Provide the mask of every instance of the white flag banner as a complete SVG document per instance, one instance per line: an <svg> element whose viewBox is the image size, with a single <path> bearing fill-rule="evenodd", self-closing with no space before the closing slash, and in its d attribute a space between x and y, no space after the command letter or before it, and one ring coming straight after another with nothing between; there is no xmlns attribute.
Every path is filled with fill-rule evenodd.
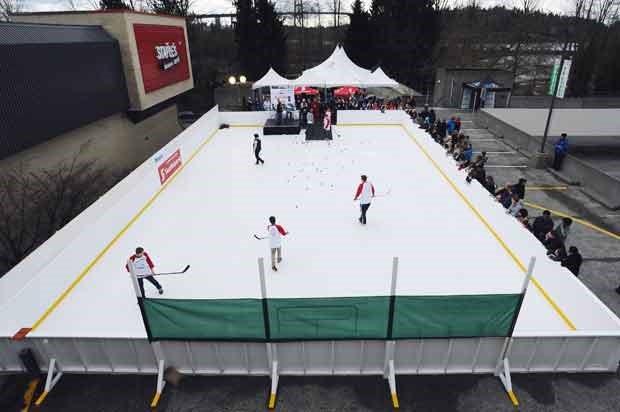
<svg viewBox="0 0 620 412"><path fill-rule="evenodd" d="M558 79L559 83L557 92L556 97L560 98L564 98L570 72L572 61L571 59L566 59L563 64L561 72Z"/></svg>

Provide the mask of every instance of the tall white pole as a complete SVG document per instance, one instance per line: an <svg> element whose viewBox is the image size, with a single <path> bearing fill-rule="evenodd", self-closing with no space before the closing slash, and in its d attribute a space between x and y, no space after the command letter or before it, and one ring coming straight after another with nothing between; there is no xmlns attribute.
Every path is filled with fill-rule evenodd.
<svg viewBox="0 0 620 412"><path fill-rule="evenodd" d="M391 288L391 293L390 291L391 296L395 296L396 294L397 277L398 271L399 258L397 257L393 257L392 273Z"/></svg>
<svg viewBox="0 0 620 412"><path fill-rule="evenodd" d="M528 270L522 286L522 293L525 293L529 284L531 280L536 260L537 259L533 256L532 256L529 263L528 268Z"/></svg>
<svg viewBox="0 0 620 412"><path fill-rule="evenodd" d="M127 265L129 269L130 277L137 298L139 298L143 297L141 294L136 274L135 275L135 270L133 262L130 258L127 261Z"/></svg>

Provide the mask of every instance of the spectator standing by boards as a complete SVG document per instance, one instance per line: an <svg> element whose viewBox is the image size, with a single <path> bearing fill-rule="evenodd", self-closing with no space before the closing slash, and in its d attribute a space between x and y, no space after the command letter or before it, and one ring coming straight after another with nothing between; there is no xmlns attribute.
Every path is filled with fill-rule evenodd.
<svg viewBox="0 0 620 412"><path fill-rule="evenodd" d="M566 133L562 133L561 137L555 144L554 149L554 153L553 168L558 171L560 170L565 157L569 149L567 135Z"/></svg>

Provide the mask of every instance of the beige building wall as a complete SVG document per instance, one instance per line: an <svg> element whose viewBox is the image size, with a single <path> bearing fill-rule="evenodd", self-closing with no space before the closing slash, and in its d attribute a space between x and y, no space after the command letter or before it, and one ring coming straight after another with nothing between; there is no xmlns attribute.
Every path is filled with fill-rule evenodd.
<svg viewBox="0 0 620 412"><path fill-rule="evenodd" d="M194 84L186 23L184 19L179 17L139 13L128 11L120 11L116 12L63 12L23 14L14 16L13 21L20 22L77 25L94 25L101 26L113 37L118 40L130 104L130 110L140 111L192 89ZM134 23L183 27L186 41L186 51L190 76L187 80L175 83L149 93L145 92L133 27Z"/></svg>
<svg viewBox="0 0 620 412"><path fill-rule="evenodd" d="M56 168L61 162L69 162L78 154L80 161L96 160L98 166L102 166L113 172L122 172L134 169L181 132L177 117L177 106L173 105L137 124L132 123L125 114L120 113L101 119L83 127L73 130L7 158L0 160L0 173L4 170L23 168L25 172L37 172Z"/></svg>

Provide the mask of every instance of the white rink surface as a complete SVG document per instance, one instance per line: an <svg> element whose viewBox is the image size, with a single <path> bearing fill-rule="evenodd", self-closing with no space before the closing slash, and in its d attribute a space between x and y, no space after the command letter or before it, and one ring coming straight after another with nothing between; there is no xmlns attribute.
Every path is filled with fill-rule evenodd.
<svg viewBox="0 0 620 412"><path fill-rule="evenodd" d="M401 295L441 295L519 293L525 273L407 135L404 128L398 126L335 127L334 142L303 142L302 136L264 136L263 145L264 166L254 166L251 148L253 128L236 128L219 131L116 243L30 337L91 337L146 338L129 275L123 265L137 245L145 246L160 271L176 270L190 264L191 268L185 275L160 277L167 299L260 298L257 257L265 257L268 297L324 297L389 295L393 255L400 258L397 293ZM547 259L543 247L476 184L464 184L464 177L422 131L412 126L411 131L440 167L473 204L525 266L531 256L537 256L535 278L578 329L573 332L533 284L529 287L514 336L599 333L620 335L620 322L596 297L565 269ZM0 309L0 333L10 337L20 328L32 325L112 238L97 237L99 220L85 228L88 234L49 261L18 294ZM270 270L268 242L255 240L252 233L265 234L268 215L274 215L291 234L283 244L283 262L277 273ZM391 188L391 193L374 201L368 213L368 226L358 224L358 204L352 201L361 173L367 174L380 195ZM146 296L158 297L156 290L145 281ZM119 232L128 220L113 220ZM55 291L44 287L52 279L56 279ZM149 198L138 201L134 214ZM69 265L77 270L66 272Z"/></svg>

